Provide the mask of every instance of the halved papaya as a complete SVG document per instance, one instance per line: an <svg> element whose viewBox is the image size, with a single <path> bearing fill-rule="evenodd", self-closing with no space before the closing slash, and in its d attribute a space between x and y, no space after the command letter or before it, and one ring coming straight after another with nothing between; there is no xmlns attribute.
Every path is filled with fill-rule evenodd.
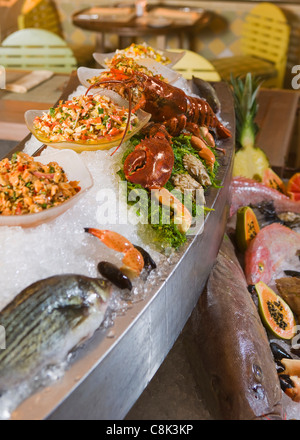
<svg viewBox="0 0 300 440"><path fill-rule="evenodd" d="M287 194L291 199L295 201L299 201L300 199L300 173L297 173L293 175L288 182L287 187Z"/></svg>
<svg viewBox="0 0 300 440"><path fill-rule="evenodd" d="M238 209L237 213L236 226L236 242L239 249L242 252L246 251L250 243L257 234L260 229L256 216L253 210L249 206L245 206Z"/></svg>
<svg viewBox="0 0 300 440"><path fill-rule="evenodd" d="M265 326L276 336L282 339L289 340L293 338L296 332L296 322L292 311L286 302L269 287L264 282L260 281L255 286L258 297L259 309L260 315Z"/></svg>
<svg viewBox="0 0 300 440"><path fill-rule="evenodd" d="M286 188L284 183L280 177L269 167L264 171L262 181L263 184L271 188L275 189L284 194L286 194Z"/></svg>

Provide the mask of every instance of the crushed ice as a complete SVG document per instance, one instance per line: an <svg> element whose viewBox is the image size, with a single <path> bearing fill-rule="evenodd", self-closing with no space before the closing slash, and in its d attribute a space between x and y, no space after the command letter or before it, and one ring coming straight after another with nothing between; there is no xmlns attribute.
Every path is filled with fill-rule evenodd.
<svg viewBox="0 0 300 440"><path fill-rule="evenodd" d="M138 232L139 227L137 218L136 224L118 222L120 212L126 212L128 208L126 200L121 198L117 200L118 210L115 222L101 223L103 216L99 218L99 211L102 201L100 191L110 194L118 194L118 187L119 179L116 173L120 168L121 159L126 144L111 158L111 151L85 151L79 155L93 176L94 186L79 199L76 205L54 220L33 228L9 227L0 227L0 244L1 248L0 265L0 311L12 301L15 296L32 283L54 275L72 273L95 277L100 277L96 267L100 261L107 260L120 266L123 255L111 250L96 238L85 232L83 228L90 227L101 229L110 229L123 235L133 243L141 246L148 251L156 262L158 268L147 277L142 273L141 277L133 282L133 288L131 292L122 292L115 287L110 301L108 311L101 327L108 328L113 327L116 316L124 314L132 303L145 299L149 293L155 291L157 280L161 281L165 279L170 272L170 268L176 264L176 253L162 253L158 250L144 243ZM35 385L22 384L19 388L12 390L0 397L0 419L9 418L12 410L26 397L35 390ZM24 152L31 155L42 145L32 136L25 145ZM58 150L48 147L40 154L44 155ZM47 381L51 381L50 370L45 370ZM81 85L74 94L82 93ZM106 201L109 207L110 200ZM59 367L65 369L64 365Z"/></svg>

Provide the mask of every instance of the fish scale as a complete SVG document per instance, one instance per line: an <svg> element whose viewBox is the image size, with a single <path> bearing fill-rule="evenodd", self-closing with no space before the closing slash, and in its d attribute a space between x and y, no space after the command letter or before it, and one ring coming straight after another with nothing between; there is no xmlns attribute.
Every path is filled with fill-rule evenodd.
<svg viewBox="0 0 300 440"><path fill-rule="evenodd" d="M80 275L69 274L54 276L34 283L25 289L6 307L0 312L0 324L5 330L6 349L0 351L0 391L4 391L33 376L50 363L55 364L64 360L70 350L76 346L84 339L92 335L101 324L107 307L111 292L110 284L104 280L86 277Z"/></svg>

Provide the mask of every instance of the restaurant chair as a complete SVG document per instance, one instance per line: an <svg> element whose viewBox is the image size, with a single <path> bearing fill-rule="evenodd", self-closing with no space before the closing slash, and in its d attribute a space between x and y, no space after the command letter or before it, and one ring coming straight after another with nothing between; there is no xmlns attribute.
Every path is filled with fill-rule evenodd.
<svg viewBox="0 0 300 440"><path fill-rule="evenodd" d="M246 17L242 32L241 41L241 46L242 54L234 56L214 59L210 60L221 76L222 80L230 81L231 73L234 77L238 76L242 78L249 72L252 72L253 77L258 77L264 81L262 86L267 87L282 88L285 74L290 33L290 27L284 14L279 7L271 3L263 2L254 7Z"/></svg>
<svg viewBox="0 0 300 440"><path fill-rule="evenodd" d="M18 17L18 25L19 29L34 28L38 28L47 30L53 32L61 37L63 36L58 13L57 9L55 5L52 0L25 0L20 14Z"/></svg>
<svg viewBox="0 0 300 440"><path fill-rule="evenodd" d="M57 73L70 73L77 68L77 62L72 51L61 37L49 31L31 28L17 31L8 36L2 43L0 47L0 64L7 68L29 70L37 70L44 69L53 71Z"/></svg>
<svg viewBox="0 0 300 440"><path fill-rule="evenodd" d="M57 8L53 0L25 0L21 13L18 17L18 23L19 29L35 28L48 30L58 35L62 38L64 38L63 30L61 24ZM76 58L79 65L88 66L93 60L92 54L95 50L95 45L80 44L80 45L69 43L69 46L72 50Z"/></svg>
<svg viewBox="0 0 300 440"><path fill-rule="evenodd" d="M185 53L182 59L174 65L173 69L182 75L186 79L192 79L193 76L200 78L206 81L216 82L221 81L221 77L212 64L205 58L199 54L189 50L173 49L168 49L168 51L177 52L185 52Z"/></svg>

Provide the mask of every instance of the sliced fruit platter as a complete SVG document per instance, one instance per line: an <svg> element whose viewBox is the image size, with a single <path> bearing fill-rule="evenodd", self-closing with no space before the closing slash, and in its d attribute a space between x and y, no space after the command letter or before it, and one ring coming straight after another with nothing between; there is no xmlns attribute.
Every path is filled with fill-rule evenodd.
<svg viewBox="0 0 300 440"><path fill-rule="evenodd" d="M151 378L176 339L200 294L216 255L224 232L234 145L234 116L232 95L229 87L222 83L213 86L198 79L188 82L180 77L177 84L134 68L131 61L128 68L106 68L88 88L74 75L59 102L50 109L32 118L32 134L17 148L34 159L34 163L48 163L48 155L71 152L78 156L91 175L93 184L63 213L37 226L0 228L1 250L5 258L1 267L2 288L0 322L4 330L6 349L0 352L1 389L0 404L0 417L16 419L59 417L59 411L71 418L91 418L97 405L97 418L123 418ZM107 139L106 149L99 145L89 151L96 138ZM75 173L67 177L81 187L81 177ZM111 103L110 97L115 94L127 104ZM18 358L13 342L16 338L21 341ZM105 400L93 393L97 382ZM40 178L48 185L50 168ZM133 381L137 385L128 397L128 388ZM79 154L74 152L79 141L82 147ZM31 184L24 179L26 190ZM127 364L124 378L124 359ZM81 349L72 351L80 343Z"/></svg>

